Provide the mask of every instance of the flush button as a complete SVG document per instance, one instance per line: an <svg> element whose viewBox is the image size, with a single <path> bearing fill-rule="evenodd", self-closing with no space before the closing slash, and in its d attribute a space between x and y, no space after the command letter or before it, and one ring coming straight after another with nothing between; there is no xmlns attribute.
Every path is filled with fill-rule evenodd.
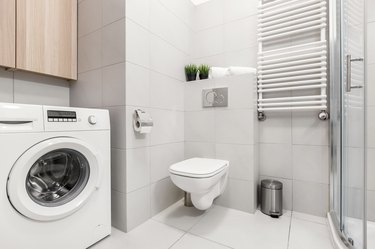
<svg viewBox="0 0 375 249"><path fill-rule="evenodd" d="M88 121L91 125L95 125L97 122L96 117L92 115L90 117L89 115Z"/></svg>

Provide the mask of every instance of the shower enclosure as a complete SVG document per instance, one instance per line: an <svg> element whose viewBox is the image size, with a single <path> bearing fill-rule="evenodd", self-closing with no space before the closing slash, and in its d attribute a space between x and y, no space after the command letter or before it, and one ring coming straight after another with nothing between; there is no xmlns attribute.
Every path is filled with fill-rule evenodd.
<svg viewBox="0 0 375 249"><path fill-rule="evenodd" d="M349 248L362 249L367 249L367 242L366 197L366 140L365 136L366 126L366 96L365 57L366 53L365 38L366 25L365 6L365 0L330 0L330 7L330 81L331 125L331 179L330 210L329 217L331 226L342 246Z"/></svg>

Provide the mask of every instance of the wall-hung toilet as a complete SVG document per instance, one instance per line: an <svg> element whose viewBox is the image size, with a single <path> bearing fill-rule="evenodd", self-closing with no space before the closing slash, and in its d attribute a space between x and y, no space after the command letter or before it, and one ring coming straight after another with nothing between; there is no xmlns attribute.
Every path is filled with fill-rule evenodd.
<svg viewBox="0 0 375 249"><path fill-rule="evenodd" d="M171 179L174 184L185 192L190 193L193 205L198 209L205 210L211 207L214 199L221 195L224 191L227 183L229 162L225 160L221 160L204 158L192 158L187 160L174 164L169 168Z"/></svg>

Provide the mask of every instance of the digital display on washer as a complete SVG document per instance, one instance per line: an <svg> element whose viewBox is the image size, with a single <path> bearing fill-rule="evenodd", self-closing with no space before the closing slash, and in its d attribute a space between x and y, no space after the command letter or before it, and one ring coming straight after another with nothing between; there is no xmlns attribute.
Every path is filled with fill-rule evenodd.
<svg viewBox="0 0 375 249"><path fill-rule="evenodd" d="M47 111L48 121L51 122L76 122L77 120L77 116L76 112L72 111L63 111L53 110L49 110Z"/></svg>

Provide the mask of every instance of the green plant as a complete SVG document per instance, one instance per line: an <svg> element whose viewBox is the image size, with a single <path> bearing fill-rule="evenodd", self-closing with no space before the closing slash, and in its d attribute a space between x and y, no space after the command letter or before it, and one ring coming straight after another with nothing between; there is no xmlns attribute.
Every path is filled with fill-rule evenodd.
<svg viewBox="0 0 375 249"><path fill-rule="evenodd" d="M198 69L199 71L200 80L201 79L207 79L209 75L210 67L210 66L205 64L201 64Z"/></svg>
<svg viewBox="0 0 375 249"><path fill-rule="evenodd" d="M198 67L197 66L193 64L190 64L185 66L185 71L186 75L196 75L198 71Z"/></svg>
<svg viewBox="0 0 375 249"><path fill-rule="evenodd" d="M185 66L185 72L187 81L192 81L196 80L197 72L198 72L198 68L197 66L193 64L190 64Z"/></svg>

